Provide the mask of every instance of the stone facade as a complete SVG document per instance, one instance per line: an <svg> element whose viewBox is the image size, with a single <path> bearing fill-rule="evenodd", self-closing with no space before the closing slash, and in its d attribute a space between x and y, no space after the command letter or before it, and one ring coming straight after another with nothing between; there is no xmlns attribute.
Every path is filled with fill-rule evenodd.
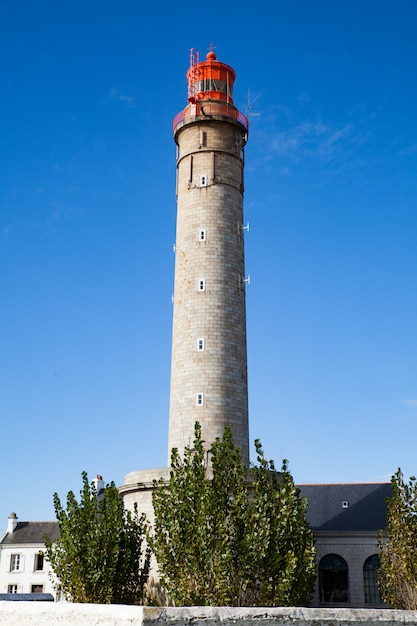
<svg viewBox="0 0 417 626"><path fill-rule="evenodd" d="M231 427L234 443L240 447L245 464L249 464L248 396L247 371L246 318L243 206L244 180L244 151L248 129L247 118L235 108L232 97L235 74L232 68L217 61L213 50L208 54L205 62L199 63L193 51L193 64L187 74L189 85L188 105L175 118L173 126L176 145L177 178L176 183L177 208L175 269L168 455L169 467L172 448L178 448L181 457L185 447L193 444L195 423L199 421L207 450L217 436L222 436L227 423ZM152 520L152 480L169 477L169 468L129 472L120 491L127 509L135 504Z"/></svg>
<svg viewBox="0 0 417 626"><path fill-rule="evenodd" d="M145 513L149 522L153 525L154 515L152 501L153 481L162 479L166 481L169 479L169 468L154 469L134 471L125 475L125 481L123 486L119 487L119 493L122 495L125 508L132 510L136 502L140 513Z"/></svg>
<svg viewBox="0 0 417 626"><path fill-rule="evenodd" d="M344 603L327 601L324 597L320 597L320 572L318 572L314 593L310 606L315 607L332 605L337 606L362 607L379 607L384 604L376 598L372 601L365 597L364 565L369 558L379 553L375 532L350 532L330 533L314 531L317 551L317 561L318 567L325 555L335 554L341 557L347 564L348 580L348 594Z"/></svg>
<svg viewBox="0 0 417 626"><path fill-rule="evenodd" d="M244 460L249 463L248 436L248 409L245 284L243 213L243 146L246 140L246 129L232 118L217 116L206 117L201 114L184 121L176 130L175 139L178 145L177 172L177 219L171 378L169 433L169 453L175 447L181 451L193 441L195 421L201 423L203 439L210 444L217 436L221 436L227 423L231 426L235 444L241 447Z"/></svg>

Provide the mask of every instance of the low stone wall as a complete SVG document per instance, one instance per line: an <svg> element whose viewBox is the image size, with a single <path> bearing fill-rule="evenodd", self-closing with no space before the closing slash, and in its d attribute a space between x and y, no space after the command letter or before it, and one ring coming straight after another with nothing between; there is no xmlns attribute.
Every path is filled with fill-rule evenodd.
<svg viewBox="0 0 417 626"><path fill-rule="evenodd" d="M245 626L347 626L417 626L417 611L404 611L364 609L266 608L217 608L207 607L173 608L133 607L135 606L29 602L13 602L1 601L0 606L0 626L51 626L51 624L62 626Z"/></svg>

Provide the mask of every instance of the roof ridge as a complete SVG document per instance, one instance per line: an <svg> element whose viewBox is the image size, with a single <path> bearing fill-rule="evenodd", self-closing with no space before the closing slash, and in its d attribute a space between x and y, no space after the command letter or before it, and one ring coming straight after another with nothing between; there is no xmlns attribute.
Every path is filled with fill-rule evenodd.
<svg viewBox="0 0 417 626"><path fill-rule="evenodd" d="M296 483L296 486L300 487L305 486L338 486L361 485L389 485L392 483L389 481L372 481L368 482L346 482L324 483Z"/></svg>

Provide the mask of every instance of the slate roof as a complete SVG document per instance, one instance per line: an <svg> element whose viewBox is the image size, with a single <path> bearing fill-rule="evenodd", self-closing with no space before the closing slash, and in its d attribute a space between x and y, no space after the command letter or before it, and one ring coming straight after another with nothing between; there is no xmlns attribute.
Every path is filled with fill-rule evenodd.
<svg viewBox="0 0 417 626"><path fill-rule="evenodd" d="M5 593L0 595L0 601L54 601L52 594L46 593Z"/></svg>
<svg viewBox="0 0 417 626"><path fill-rule="evenodd" d="M11 533L7 533L1 542L1 545L39 544L44 544L44 537L46 534L53 543L60 535L58 522L54 521L41 522L33 521L31 522L18 522L15 530Z"/></svg>
<svg viewBox="0 0 417 626"><path fill-rule="evenodd" d="M307 498L307 518L313 531L378 531L386 526L386 498L392 495L391 483L349 483L345 484L327 484L297 485L302 495Z"/></svg>

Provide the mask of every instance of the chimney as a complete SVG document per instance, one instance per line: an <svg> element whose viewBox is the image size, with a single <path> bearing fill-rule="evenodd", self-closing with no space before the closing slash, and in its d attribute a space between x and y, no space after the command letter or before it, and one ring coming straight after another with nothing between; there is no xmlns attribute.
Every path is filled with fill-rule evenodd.
<svg viewBox="0 0 417 626"><path fill-rule="evenodd" d="M17 516L15 512L13 512L9 515L8 520L8 525L7 532L11 534L12 533L13 533L16 527L18 522L17 520L18 520Z"/></svg>
<svg viewBox="0 0 417 626"><path fill-rule="evenodd" d="M101 491L105 489L105 483L102 476L101 475L97 475L95 479L91 480L94 486L96 491L96 495L99 496Z"/></svg>

